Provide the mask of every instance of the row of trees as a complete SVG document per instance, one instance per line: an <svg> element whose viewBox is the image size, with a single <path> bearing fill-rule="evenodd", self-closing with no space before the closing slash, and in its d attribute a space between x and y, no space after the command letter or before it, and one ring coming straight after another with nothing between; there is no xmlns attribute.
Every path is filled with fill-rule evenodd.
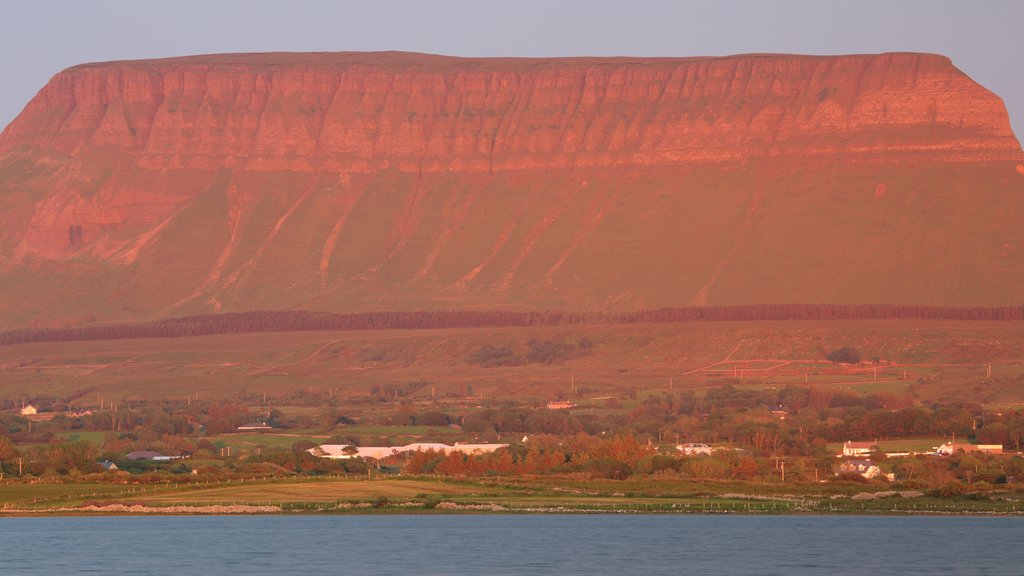
<svg viewBox="0 0 1024 576"><path fill-rule="evenodd" d="M97 326L27 328L0 333L0 346L30 342L179 337L237 333L333 330L432 329L495 326L548 326L599 323L615 324L714 321L914 319L980 321L1024 321L1024 306L984 307L940 307L897 305L847 305L780 304L772 305L716 306L674 308L629 312L507 311L468 310L341 313L306 311L262 311L194 316L154 321Z"/></svg>
<svg viewBox="0 0 1024 576"><path fill-rule="evenodd" d="M559 364L569 360L585 356L594 345L592 340L586 336L574 341L560 341L532 339L527 344L527 350L523 353L517 353L510 348L501 346L497 347L489 344L483 345L467 358L467 362L485 367L515 366L527 364Z"/></svg>
<svg viewBox="0 0 1024 576"><path fill-rule="evenodd" d="M630 435L602 438L578 435L570 438L543 436L532 438L528 444L516 445L489 454L471 455L454 452L446 454L432 451L417 452L403 456L403 471L412 474L434 474L452 476L530 475L583 473L591 477L622 480L634 475L665 475L704 480L779 481L782 474L778 459L754 456L743 451L721 450L708 455L684 456L677 453L661 453ZM892 468L898 481L909 487L949 490L951 485L980 483L1005 484L1011 478L1024 477L1024 459L1019 457L1003 458L977 454L959 454L948 458L920 457L903 458L893 463ZM791 481L832 479L866 482L860 475L835 475L839 464L833 456L786 458L786 478Z"/></svg>

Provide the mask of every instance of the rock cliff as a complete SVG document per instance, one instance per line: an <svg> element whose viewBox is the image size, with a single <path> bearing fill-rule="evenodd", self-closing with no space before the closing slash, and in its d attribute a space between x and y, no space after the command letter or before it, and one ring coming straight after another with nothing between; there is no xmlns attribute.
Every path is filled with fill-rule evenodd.
<svg viewBox="0 0 1024 576"><path fill-rule="evenodd" d="M445 307L630 308L680 305L783 302L960 304L1018 304L1023 293L1024 159L1000 99L968 78L943 56L905 53L830 57L754 55L719 58L464 59L404 53L326 53L220 55L79 65L56 75L0 135L0 318L7 324L137 318L216 310L311 308L342 310Z"/></svg>

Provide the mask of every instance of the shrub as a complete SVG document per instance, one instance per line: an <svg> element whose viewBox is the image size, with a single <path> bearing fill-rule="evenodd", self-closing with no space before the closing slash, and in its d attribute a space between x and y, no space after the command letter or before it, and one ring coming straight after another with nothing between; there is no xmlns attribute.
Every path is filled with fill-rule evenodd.
<svg viewBox="0 0 1024 576"><path fill-rule="evenodd" d="M827 359L833 363L842 364L855 364L859 363L861 359L859 351L855 348L849 346L845 346L832 351L827 355Z"/></svg>
<svg viewBox="0 0 1024 576"><path fill-rule="evenodd" d="M478 364L483 367L515 366L524 363L521 359L513 353L511 349L507 347L495 347L489 344L483 346L470 356L468 360L471 363Z"/></svg>

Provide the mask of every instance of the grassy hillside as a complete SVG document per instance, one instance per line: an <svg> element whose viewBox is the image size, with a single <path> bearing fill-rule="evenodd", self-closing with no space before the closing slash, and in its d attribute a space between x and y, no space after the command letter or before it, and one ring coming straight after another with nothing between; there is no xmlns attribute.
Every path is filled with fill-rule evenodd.
<svg viewBox="0 0 1024 576"><path fill-rule="evenodd" d="M675 324L589 325L412 330L303 332L207 336L186 338L37 343L0 347L0 399L13 405L36 396L63 399L80 406L96 405L97 395L116 400L179 398L197 393L204 397L266 394L272 399L334 395L364 400L377 397L399 401L471 402L480 398L505 398L541 402L560 397L586 399L682 388L702 389L728 381L743 386L782 386L789 383L818 385L865 392L884 390L912 394L917 401L961 399L999 405L1024 402L1024 325L1014 322L876 321L718 322ZM842 346L857 347L864 361L858 366L837 366L825 360L828 352Z"/></svg>

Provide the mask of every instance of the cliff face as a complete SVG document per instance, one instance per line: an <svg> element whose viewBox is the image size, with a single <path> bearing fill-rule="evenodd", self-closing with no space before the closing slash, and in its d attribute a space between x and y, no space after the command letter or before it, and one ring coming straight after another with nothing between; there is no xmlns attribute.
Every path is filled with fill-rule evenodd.
<svg viewBox="0 0 1024 576"><path fill-rule="evenodd" d="M78 66L56 75L5 132L0 151L24 144L74 155L90 148L111 146L135 156L148 168L220 167L235 159L252 169L322 169L370 171L390 166L421 171L480 171L693 163L798 154L912 154L951 160L1003 159L1020 152L1000 100L960 72L944 57L920 54L833 57L755 56L709 59L669 59L469 60L421 55L344 53L315 55L230 55Z"/></svg>
<svg viewBox="0 0 1024 576"><path fill-rule="evenodd" d="M0 137L0 264L6 271L0 285L25 302L41 301L37 282L64 284L31 309L104 318L161 315L218 309L305 307L349 310L377 307L552 306L587 308L757 302L899 302L937 304L1018 303L1024 284L1017 250L1024 245L1019 229L1024 161L1000 100L959 71L944 57L920 54L826 57L766 55L689 59L463 59L400 53L226 55L84 65L57 74ZM33 318L31 311L12 317L15 324Z"/></svg>

